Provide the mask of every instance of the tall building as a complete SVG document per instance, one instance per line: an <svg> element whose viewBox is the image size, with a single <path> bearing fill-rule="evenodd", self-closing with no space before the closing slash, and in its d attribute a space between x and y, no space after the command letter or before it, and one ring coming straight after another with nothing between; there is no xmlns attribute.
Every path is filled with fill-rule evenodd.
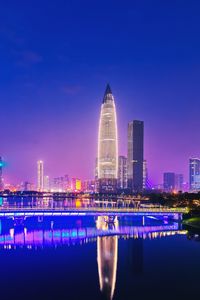
<svg viewBox="0 0 200 300"><path fill-rule="evenodd" d="M44 177L44 190L45 192L49 192L50 190L50 182L49 177L50 176L46 175Z"/></svg>
<svg viewBox="0 0 200 300"><path fill-rule="evenodd" d="M200 159L198 158L190 158L189 161L189 179L190 191L191 191L195 192L200 190Z"/></svg>
<svg viewBox="0 0 200 300"><path fill-rule="evenodd" d="M118 188L121 189L127 189L127 157L123 156L119 156L118 163Z"/></svg>
<svg viewBox="0 0 200 300"><path fill-rule="evenodd" d="M165 192L173 192L175 189L175 173L169 172L167 172L163 174L163 187Z"/></svg>
<svg viewBox="0 0 200 300"><path fill-rule="evenodd" d="M130 191L138 192L142 191L143 187L143 177L144 145L144 121L134 120L133 121L128 123L128 148L127 165L128 183L128 187Z"/></svg>
<svg viewBox="0 0 200 300"><path fill-rule="evenodd" d="M118 142L117 121L115 103L110 86L107 85L103 99L103 101L101 106L101 110L99 123L98 142L98 170L99 192L114 192L116 189L118 173Z"/></svg>
<svg viewBox="0 0 200 300"><path fill-rule="evenodd" d="M3 161L1 156L0 158L0 191L4 189L3 176Z"/></svg>
<svg viewBox="0 0 200 300"><path fill-rule="evenodd" d="M175 189L178 193L178 191L183 191L183 174L175 174Z"/></svg>
<svg viewBox="0 0 200 300"><path fill-rule="evenodd" d="M39 160L37 163L37 187L38 191L43 191L44 189L44 165L43 161Z"/></svg>
<svg viewBox="0 0 200 300"><path fill-rule="evenodd" d="M147 166L147 162L145 159L143 162L143 190L149 189L148 188L148 173Z"/></svg>

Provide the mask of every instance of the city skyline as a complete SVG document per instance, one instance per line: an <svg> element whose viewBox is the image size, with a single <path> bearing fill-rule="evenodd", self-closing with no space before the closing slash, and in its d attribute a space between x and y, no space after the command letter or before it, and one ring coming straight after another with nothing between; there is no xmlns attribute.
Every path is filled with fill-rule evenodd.
<svg viewBox="0 0 200 300"><path fill-rule="evenodd" d="M33 2L31 7L24 1L17 5L13 0L11 5L4 3L1 10L1 24L0 36L2 43L0 59L1 68L0 77L0 95L2 118L0 154L8 162L3 174L6 180L13 183L28 179L35 181L35 162L40 159L44 161L47 167L47 173L52 177L67 173L84 179L93 177L94 161L97 149L96 142L96 134L98 130L99 102L101 98L101 92L108 81L111 85L116 99L119 128L119 155L126 155L127 151L126 138L127 123L131 120L144 120L146 133L144 156L148 163L149 177L153 183L161 183L164 172L184 173L184 177L188 182L188 158L200 156L200 142L196 137L196 130L200 125L198 113L200 71L198 67L200 60L200 44L197 38L200 30L200 22L197 14L200 4L196 3L190 6L182 2L176 5L180 8L178 15L173 11L171 3L152 5L148 2L132 4L127 8L115 3L102 1L99 5L91 7L90 2L68 4L61 0L61 7L48 6L48 15L42 17L46 9L45 0L40 6L41 15L38 11L38 1ZM54 15L56 22L49 22ZM77 4L81 7L77 14ZM77 22L72 18L77 15ZM112 23L109 21L112 14ZM37 15L36 20L32 15Z"/></svg>
<svg viewBox="0 0 200 300"><path fill-rule="evenodd" d="M200 262L199 258L200 238L200 142L198 131L200 127L199 109L200 85L200 1L166 0L137 0L133 1L105 0L98 1L90 0L10 0L1 2L0 9L0 108L1 114L0 139L0 256L2 271L0 277L3 288L1 292L2 299L66 299L108 300L149 299L183 299L187 296L195 298L199 295Z"/></svg>

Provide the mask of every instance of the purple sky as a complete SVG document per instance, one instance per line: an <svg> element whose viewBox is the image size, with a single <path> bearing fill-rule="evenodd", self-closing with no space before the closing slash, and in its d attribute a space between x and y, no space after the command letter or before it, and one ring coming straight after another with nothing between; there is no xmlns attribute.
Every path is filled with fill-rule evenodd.
<svg viewBox="0 0 200 300"><path fill-rule="evenodd" d="M7 163L4 173L7 181L16 182L27 180L34 181L36 177L36 161L41 158L45 163L45 173L53 177L65 174L82 178L93 178L97 145L98 123L101 103L106 83L110 83L116 102L119 132L120 154L127 154L127 122L135 119L143 120L145 125L145 157L148 162L149 176L152 183L162 183L162 172L171 171L183 174L188 181L188 160L190 156L200 156L200 140L199 136L200 120L199 116L200 106L200 3L196 1L138 1L121 3L121 1L82 1L46 1L21 1L17 4L14 0L2 4L0 15L0 91L1 122L0 131L1 138L0 153Z"/></svg>

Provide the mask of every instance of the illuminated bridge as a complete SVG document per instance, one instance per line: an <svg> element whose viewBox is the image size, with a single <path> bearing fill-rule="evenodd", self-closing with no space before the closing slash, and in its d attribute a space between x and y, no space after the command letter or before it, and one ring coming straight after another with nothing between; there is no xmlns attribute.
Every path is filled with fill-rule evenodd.
<svg viewBox="0 0 200 300"><path fill-rule="evenodd" d="M51 216L65 216L63 217L70 216L106 216L158 216L167 217L175 220L179 220L182 218L182 214L188 213L188 210L185 208L128 208L118 208L98 207L76 208L66 208L68 207L60 208L54 208L44 207L46 208L38 207L31 208L29 207L20 207L22 208L14 207L10 207L6 208L0 207L0 218L5 217L31 217L36 216L40 217Z"/></svg>

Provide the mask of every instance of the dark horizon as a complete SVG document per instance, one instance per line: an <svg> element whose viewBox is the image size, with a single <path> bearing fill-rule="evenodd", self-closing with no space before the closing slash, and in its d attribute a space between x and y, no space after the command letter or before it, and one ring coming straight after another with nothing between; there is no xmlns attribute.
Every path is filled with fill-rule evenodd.
<svg viewBox="0 0 200 300"><path fill-rule="evenodd" d="M92 179L94 175L95 160L97 153L97 138L100 109L106 84L109 83L115 99L117 112L119 136L119 155L127 155L127 130L128 122L134 120L144 120L144 145L150 181L155 184L162 183L164 172L184 173L184 180L188 182L189 158L193 156L200 157L200 140L196 134L200 125L199 113L200 49L200 3L193 0L189 2L177 1L137 1L133 3L117 1L63 1L19 1L2 2L0 14L0 97L2 125L0 129L1 139L0 154L5 160L7 164L4 170L6 181L16 183L27 180L35 182L36 176L37 160L42 159L45 164L45 174L54 177L66 174L84 179Z"/></svg>

